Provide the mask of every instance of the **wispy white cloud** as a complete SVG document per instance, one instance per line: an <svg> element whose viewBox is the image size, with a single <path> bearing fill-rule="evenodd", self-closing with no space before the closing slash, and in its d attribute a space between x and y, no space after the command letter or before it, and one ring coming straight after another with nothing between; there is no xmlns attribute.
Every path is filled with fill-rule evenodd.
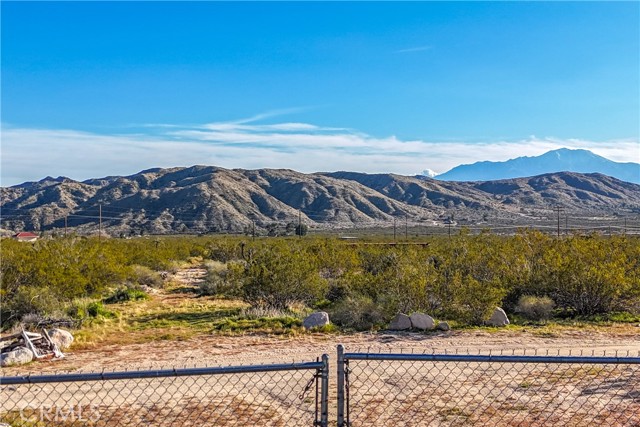
<svg viewBox="0 0 640 427"><path fill-rule="evenodd" d="M273 110L262 113L257 114L248 118L240 119L229 123L243 124L244 123L251 123L280 116L298 113L308 111L315 107L307 106L305 107L295 107L280 109Z"/></svg>
<svg viewBox="0 0 640 427"><path fill-rule="evenodd" d="M150 167L189 166L195 164L207 164L230 168L289 168L304 172L346 170L366 172L390 172L409 175L417 174L428 168L440 174L458 165L483 160L502 161L521 156L533 156L562 147L587 149L612 160L637 162L640 155L640 144L639 140L591 141L576 139L540 138L533 136L519 141L447 142L416 140L403 140L393 136L380 138L350 129L326 127L305 123L281 123L259 124L256 117L230 122L217 122L193 126L157 125L151 127L143 134L109 135L72 130L19 128L3 125L2 144L2 185L7 186L30 180L36 180L48 175L54 176L65 175L77 180L110 175L128 175Z"/></svg>
<svg viewBox="0 0 640 427"><path fill-rule="evenodd" d="M401 49L394 52L395 53L410 53L415 52L426 51L432 49L432 46L426 45L424 46L420 46L409 48Z"/></svg>
<svg viewBox="0 0 640 427"><path fill-rule="evenodd" d="M200 127L196 127L196 129L202 129L212 131L218 131L222 132L233 131L249 131L253 132L272 131L314 131L319 129L318 127L310 124L300 123L285 123L265 125L248 125L232 122L223 122L221 123L213 123L204 125Z"/></svg>

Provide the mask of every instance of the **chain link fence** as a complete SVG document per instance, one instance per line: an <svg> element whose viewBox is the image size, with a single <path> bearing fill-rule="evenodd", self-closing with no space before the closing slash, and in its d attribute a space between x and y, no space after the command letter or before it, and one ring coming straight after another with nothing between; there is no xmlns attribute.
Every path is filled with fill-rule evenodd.
<svg viewBox="0 0 640 427"><path fill-rule="evenodd" d="M7 377L0 377L0 425L21 426L180 426L327 426L328 359L326 355L316 362L270 365L188 369Z"/></svg>
<svg viewBox="0 0 640 427"><path fill-rule="evenodd" d="M331 405L331 424L340 427L378 426L568 426L621 426L640 427L640 357L574 356L435 354L347 352L339 345L335 383L330 386L338 389L329 406L329 363L326 355L314 362L284 364L166 370L0 377L0 426L309 426L328 426Z"/></svg>
<svg viewBox="0 0 640 427"><path fill-rule="evenodd" d="M390 425L397 426L555 426L571 427L584 426L640 426L640 357L604 357L484 355L357 353L347 353L339 346L338 355L338 427L349 427Z"/></svg>

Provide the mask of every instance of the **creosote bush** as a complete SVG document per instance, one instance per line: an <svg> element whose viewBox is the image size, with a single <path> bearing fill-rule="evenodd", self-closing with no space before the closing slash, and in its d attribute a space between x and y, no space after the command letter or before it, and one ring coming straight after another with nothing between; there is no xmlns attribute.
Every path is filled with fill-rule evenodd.
<svg viewBox="0 0 640 427"><path fill-rule="evenodd" d="M204 265L207 271L205 278L198 286L197 293L202 296L215 296L228 298L241 296L242 290L238 278L244 270L244 264L239 261L231 261L226 264L218 261L214 261L208 260Z"/></svg>
<svg viewBox="0 0 640 427"><path fill-rule="evenodd" d="M275 308L285 308L293 302L298 301L308 305L311 305L325 296L328 290L327 281L319 276L319 270L320 266L316 257L311 255L309 246L304 243L275 242L259 248L251 254L251 259L246 263L241 281L243 298L252 305L262 305Z"/></svg>
<svg viewBox="0 0 640 427"><path fill-rule="evenodd" d="M131 278L134 283L143 286L147 286L153 288L160 288L163 286L164 282L162 278L159 273L155 271L148 267L139 265L132 265L132 271Z"/></svg>
<svg viewBox="0 0 640 427"><path fill-rule="evenodd" d="M539 232L523 231L514 236L476 235L465 233L450 238L428 237L429 246L401 246L346 244L336 239L316 238L274 238L254 240L229 237L180 237L99 240L95 238L70 237L26 243L3 238L0 289L2 329L9 328L28 313L51 316L63 313L74 300L83 299L105 302L131 300L141 297L134 288L139 285L160 286L157 271L174 268L177 263L205 260L208 273L200 294L242 299L256 309L286 312L292 303L328 310L336 324L356 329L369 329L384 325L398 312L425 312L436 318L453 320L465 324L480 324L497 305L511 312L521 311L523 316L538 319L548 318L550 303L541 296L549 297L556 306L553 312L576 317L605 316L611 312L628 313L631 319L640 314L640 238L632 236L570 236L560 239ZM121 289L113 296L113 289Z"/></svg>
<svg viewBox="0 0 640 427"><path fill-rule="evenodd" d="M341 301L329 310L330 318L333 323L343 327L360 331L371 330L378 327L382 327L385 320L385 317L379 305L374 303L371 299L365 296L358 296L356 297L349 297Z"/></svg>

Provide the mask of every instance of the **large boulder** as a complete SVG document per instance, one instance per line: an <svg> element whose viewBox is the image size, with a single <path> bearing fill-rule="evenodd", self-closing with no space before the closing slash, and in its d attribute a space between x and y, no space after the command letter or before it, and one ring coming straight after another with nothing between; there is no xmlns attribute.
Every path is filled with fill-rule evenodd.
<svg viewBox="0 0 640 427"><path fill-rule="evenodd" d="M487 323L492 326L501 327L510 324L510 322L507 315L503 309L498 307L494 311L491 317Z"/></svg>
<svg viewBox="0 0 640 427"><path fill-rule="evenodd" d="M434 319L430 316L422 313L413 313L410 317L411 324L413 328L423 330L430 330L435 328L435 323Z"/></svg>
<svg viewBox="0 0 640 427"><path fill-rule="evenodd" d="M2 353L0 356L0 366L3 367L15 365L19 365L28 363L32 361L34 357L32 351L24 347L18 347L10 352Z"/></svg>
<svg viewBox="0 0 640 427"><path fill-rule="evenodd" d="M398 313L390 323L388 328L391 330L407 330L411 328L412 324L409 316L405 315L407 314Z"/></svg>
<svg viewBox="0 0 640 427"><path fill-rule="evenodd" d="M305 318L303 322L304 329L309 329L317 327L321 327L329 324L330 322L328 313L324 312L314 312Z"/></svg>
<svg viewBox="0 0 640 427"><path fill-rule="evenodd" d="M57 329L52 329L48 331L48 333L52 341L57 345L60 350L66 349L70 347L74 339L73 335L69 332L65 330L55 328Z"/></svg>

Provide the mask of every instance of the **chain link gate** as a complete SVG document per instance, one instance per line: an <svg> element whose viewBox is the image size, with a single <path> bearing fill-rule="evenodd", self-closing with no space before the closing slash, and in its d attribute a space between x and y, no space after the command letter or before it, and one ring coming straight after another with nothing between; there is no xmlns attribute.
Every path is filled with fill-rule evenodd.
<svg viewBox="0 0 640 427"><path fill-rule="evenodd" d="M489 427L510 426L579 426L640 427L640 357L610 357L441 354L374 353L347 353L342 346L338 346L337 369L337 427L383 426L485 426Z"/></svg>
<svg viewBox="0 0 640 427"><path fill-rule="evenodd" d="M0 425L13 426L94 426L98 427L117 426L277 426L302 425L328 427L328 389L329 371L328 356L324 355L314 362L301 363L139 371L65 374L54 375L0 376Z"/></svg>

